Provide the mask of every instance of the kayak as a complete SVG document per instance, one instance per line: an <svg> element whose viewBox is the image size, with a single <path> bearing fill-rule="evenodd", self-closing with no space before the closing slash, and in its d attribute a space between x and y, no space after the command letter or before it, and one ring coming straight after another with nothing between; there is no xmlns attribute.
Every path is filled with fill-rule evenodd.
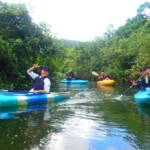
<svg viewBox="0 0 150 150"><path fill-rule="evenodd" d="M79 89L83 89L88 88L88 84L72 84L60 83L59 86L60 88L65 89L69 88L70 91L71 89L70 88L74 89L72 90Z"/></svg>
<svg viewBox="0 0 150 150"><path fill-rule="evenodd" d="M136 102L141 103L143 103L150 104L150 90L142 90L138 92L134 95L134 99L135 97Z"/></svg>
<svg viewBox="0 0 150 150"><path fill-rule="evenodd" d="M70 80L64 79L59 82L63 83L67 83L70 84L68 83L73 84L86 84L90 81L86 80L74 80L76 79Z"/></svg>
<svg viewBox="0 0 150 150"><path fill-rule="evenodd" d="M12 107L25 106L41 104L46 104L52 102L63 100L68 98L70 97L60 95L56 93L50 92L52 93L37 93L39 94L28 92L0 92L0 107Z"/></svg>
<svg viewBox="0 0 150 150"><path fill-rule="evenodd" d="M98 81L97 84L100 85L110 86L115 85L115 81L113 80L101 80L103 81Z"/></svg>

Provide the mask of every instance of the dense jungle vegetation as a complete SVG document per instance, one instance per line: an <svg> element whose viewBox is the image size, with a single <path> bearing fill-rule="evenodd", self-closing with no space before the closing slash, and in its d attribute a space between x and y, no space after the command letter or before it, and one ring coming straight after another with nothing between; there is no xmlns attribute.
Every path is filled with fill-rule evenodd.
<svg viewBox="0 0 150 150"><path fill-rule="evenodd" d="M122 81L127 81L131 78L137 77L139 69L141 66L150 67L150 15L144 14L145 10L150 10L150 2L147 2L141 5L137 11L137 15L132 18L127 20L126 24L120 27L115 31L111 25L103 36L95 38L94 40L87 42L60 40L54 37L47 25L43 24L36 24L33 22L28 10L24 4L11 4L0 2L0 71L0 88L25 89L29 88L31 81L26 72L27 68L31 67L34 63L38 63L41 65L48 65L50 68L50 78L54 81L64 78L64 73L71 69L75 72L75 73L78 78L87 79L91 79L95 78L91 75L91 71L95 71L99 72L103 71L112 76L114 79Z"/></svg>

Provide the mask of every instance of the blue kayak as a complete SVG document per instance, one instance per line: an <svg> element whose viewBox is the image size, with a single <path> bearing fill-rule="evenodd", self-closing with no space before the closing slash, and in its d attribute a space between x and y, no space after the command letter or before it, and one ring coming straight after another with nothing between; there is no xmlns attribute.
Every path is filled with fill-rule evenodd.
<svg viewBox="0 0 150 150"><path fill-rule="evenodd" d="M38 93L38 94L27 92L0 92L0 107L12 107L25 106L41 104L46 104L52 102L54 102L62 100L69 98L70 97L60 95L56 93Z"/></svg>
<svg viewBox="0 0 150 150"><path fill-rule="evenodd" d="M143 103L150 104L150 90L142 90L140 91L134 95L134 97L136 101L136 102L141 103Z"/></svg>
<svg viewBox="0 0 150 150"><path fill-rule="evenodd" d="M59 82L64 83L77 84L86 84L90 81L86 80L74 80L76 79L70 80L64 79Z"/></svg>

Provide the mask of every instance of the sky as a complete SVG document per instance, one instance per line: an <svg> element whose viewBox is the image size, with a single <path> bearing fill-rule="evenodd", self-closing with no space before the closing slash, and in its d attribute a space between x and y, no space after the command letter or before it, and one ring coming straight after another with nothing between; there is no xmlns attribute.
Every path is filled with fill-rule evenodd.
<svg viewBox="0 0 150 150"><path fill-rule="evenodd" d="M135 16L140 5L141 4L150 0L2 0L3 2L18 3L25 3L29 9L31 17L33 18L33 22L38 23L42 22L48 24L53 35L57 37L59 39L78 40L83 41L89 41L94 39L99 36L102 36L107 29L110 24L113 24L114 29L116 29L126 23L126 20Z"/></svg>

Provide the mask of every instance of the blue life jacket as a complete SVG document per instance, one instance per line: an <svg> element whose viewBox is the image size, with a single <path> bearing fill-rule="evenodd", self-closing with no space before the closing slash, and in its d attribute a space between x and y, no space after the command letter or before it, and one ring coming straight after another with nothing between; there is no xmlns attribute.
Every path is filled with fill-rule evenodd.
<svg viewBox="0 0 150 150"><path fill-rule="evenodd" d="M147 90L145 89L150 87L150 76L148 75L147 83L145 78L144 80L143 78L139 81L138 82L137 86L135 86L141 90Z"/></svg>
<svg viewBox="0 0 150 150"><path fill-rule="evenodd" d="M140 89L141 90L147 90L145 89L150 88L150 84L144 84L142 85L137 85L136 87Z"/></svg>
<svg viewBox="0 0 150 150"><path fill-rule="evenodd" d="M49 77L45 76L46 77L38 77L40 76L36 77L34 80L33 87L34 90L44 90L44 79Z"/></svg>

